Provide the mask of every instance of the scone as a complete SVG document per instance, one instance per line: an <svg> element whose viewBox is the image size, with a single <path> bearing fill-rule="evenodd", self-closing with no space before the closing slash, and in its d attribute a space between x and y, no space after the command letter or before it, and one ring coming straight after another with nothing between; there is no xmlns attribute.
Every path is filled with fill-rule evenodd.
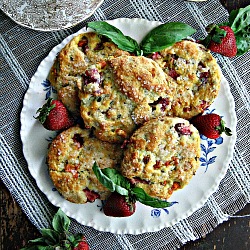
<svg viewBox="0 0 250 250"><path fill-rule="evenodd" d="M200 138L199 133L195 127L186 120L181 118L163 117L154 119L147 122L133 133L127 145L127 148L124 153L124 157L121 166L121 173L131 181L135 185L142 188L151 196L163 199L167 199L172 195L173 191L182 188L187 185L200 165Z"/></svg>
<svg viewBox="0 0 250 250"><path fill-rule="evenodd" d="M184 40L174 44L174 45L152 55L150 57L159 64L167 76L172 78L176 84L176 91L174 100L171 109L171 115L188 119L199 114L203 113L204 110L211 105L218 94L220 88L221 72L216 60L209 51L202 45L192 41Z"/></svg>
<svg viewBox="0 0 250 250"><path fill-rule="evenodd" d="M122 158L122 151L120 145L112 144L101 141L91 135L91 130L83 129L76 126L68 129L60 133L52 142L48 150L47 161L50 176L57 190L69 201L75 203L81 203L92 202L97 198L104 200L111 192L101 184L97 179L92 169L94 162L96 162L100 168L107 168L105 167L115 168L120 165Z"/></svg>
<svg viewBox="0 0 250 250"><path fill-rule="evenodd" d="M174 89L170 77L168 81L164 73L157 63L151 59L141 56L120 56L109 60L103 69L98 65L90 67L85 73L84 80L80 86L79 97L81 102L80 109L81 115L86 126L90 128L95 128L94 132L97 137L102 140L112 142L119 142L128 139L137 126L142 124L152 118L166 115L170 112L171 104L174 94Z"/></svg>
<svg viewBox="0 0 250 250"><path fill-rule="evenodd" d="M56 59L50 71L49 75L49 79L53 87L57 90L58 94L58 99L62 101L65 105L73 114L77 115L79 112L79 107L78 92L77 83L82 82L82 76L88 67L93 64L100 63L104 64L107 59L111 57L116 57L122 55L129 55L129 53L122 50L118 49L117 45L110 41L106 38L93 32L79 34L75 37L61 50Z"/></svg>

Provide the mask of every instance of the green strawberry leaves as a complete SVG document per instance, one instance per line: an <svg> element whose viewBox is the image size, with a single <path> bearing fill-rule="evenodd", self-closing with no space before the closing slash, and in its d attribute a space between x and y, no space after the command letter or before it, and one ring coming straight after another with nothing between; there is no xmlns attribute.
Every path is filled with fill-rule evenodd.
<svg viewBox="0 0 250 250"><path fill-rule="evenodd" d="M63 211L59 208L57 212L54 216L52 222L52 228L45 228L41 229L41 233L42 237L32 240L29 241L29 245L28 246L21 249L22 250L46 250L59 249L70 250L74 247L75 247L84 239L85 239L83 235L82 234L78 234L74 235L68 231L69 229L70 224L70 220Z"/></svg>
<svg viewBox="0 0 250 250"><path fill-rule="evenodd" d="M206 27L206 30L208 34L205 38L206 39L200 39L200 43L204 45L206 47L208 47L211 41L213 41L220 44L222 42L222 38L224 38L226 36L227 32L219 27L219 26L215 24L211 24Z"/></svg>
<svg viewBox="0 0 250 250"><path fill-rule="evenodd" d="M98 21L94 22L89 22L86 26L94 30L99 34L108 37L113 42L121 49L135 54L137 55L148 54L158 51L162 50L187 37L190 36L196 32L192 27L184 23L178 22L172 22L160 25L149 32L144 38L139 45L136 40L128 36L125 36L120 30L115 27L104 21Z"/></svg>
<svg viewBox="0 0 250 250"><path fill-rule="evenodd" d="M219 126L216 126L216 130L218 130L221 135L223 132L228 136L232 136L232 132L231 129L225 126L225 121L221 119L220 124Z"/></svg>
<svg viewBox="0 0 250 250"><path fill-rule="evenodd" d="M41 123L42 124L44 124L51 110L55 108L56 105L54 104L52 104L53 99L51 98L49 98L45 104L35 112L40 114L34 119L38 119Z"/></svg>
<svg viewBox="0 0 250 250"><path fill-rule="evenodd" d="M92 168L97 178L100 182L112 192L116 192L115 191L121 195L127 196L140 202L145 205L157 208L164 208L169 207L176 203L178 202L169 202L165 200L161 200L150 196L141 188L137 187L132 187L129 181L115 169L108 168L100 169L95 161Z"/></svg>

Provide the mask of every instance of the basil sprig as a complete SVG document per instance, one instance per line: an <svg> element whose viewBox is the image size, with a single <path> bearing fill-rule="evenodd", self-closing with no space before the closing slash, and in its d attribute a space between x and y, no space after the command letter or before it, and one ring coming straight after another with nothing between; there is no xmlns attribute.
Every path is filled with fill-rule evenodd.
<svg viewBox="0 0 250 250"><path fill-rule="evenodd" d="M192 27L184 23L178 22L171 22L160 25L150 31L144 38L139 45L136 40L128 36L126 36L117 28L104 21L97 21L95 22L88 22L87 26L95 31L99 34L107 37L117 45L121 49L133 53L137 55L148 54L162 50L187 37L190 36L196 32Z"/></svg>
<svg viewBox="0 0 250 250"><path fill-rule="evenodd" d="M131 185L129 181L115 169L109 168L100 169L95 161L92 168L98 180L106 187L112 192L116 191L118 193L122 195L131 197L145 205L150 206L156 208L164 208L169 207L176 203L178 202L169 202L165 200L161 200L150 196L141 188L137 187L131 187Z"/></svg>
<svg viewBox="0 0 250 250"><path fill-rule="evenodd" d="M77 246L81 241L85 240L85 238L82 233L76 234L72 234L69 230L70 224L70 220L64 212L59 208L57 212L54 216L52 222L52 228L45 228L41 229L41 237L38 238L33 240L29 240L29 244L23 248L20 249L23 250L35 250L37 249L42 250L46 250L61 249L70 250Z"/></svg>
<svg viewBox="0 0 250 250"><path fill-rule="evenodd" d="M230 12L228 25L231 27L234 32L236 40L237 48L237 55L241 55L245 53L250 50L250 5L249 5L244 8L241 8L237 10L233 10Z"/></svg>

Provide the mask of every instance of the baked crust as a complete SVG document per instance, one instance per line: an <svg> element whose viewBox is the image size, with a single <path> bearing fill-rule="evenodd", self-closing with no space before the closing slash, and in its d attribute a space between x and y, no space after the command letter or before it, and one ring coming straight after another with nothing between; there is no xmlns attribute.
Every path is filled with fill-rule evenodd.
<svg viewBox="0 0 250 250"><path fill-rule="evenodd" d="M48 151L47 162L50 176L57 190L69 201L75 203L84 203L94 200L89 200L89 194L93 195L93 196L102 200L106 199L107 196L110 195L110 191L101 184L97 179L92 169L94 162L96 162L101 169L108 167L113 168L117 168L120 164L123 152L122 151L120 145L107 143L99 140L93 136L91 130L83 129L77 126L74 126L60 133L51 143Z"/></svg>
<svg viewBox="0 0 250 250"><path fill-rule="evenodd" d="M152 55L151 56L161 67L166 75L171 77L175 83L176 89L174 100L171 109L171 116L181 117L187 119L189 119L199 114L203 113L205 109L209 107L217 96L220 88L221 76L221 72L216 60L212 55L209 50L202 45L192 41L187 40L183 40L176 43L172 46Z"/></svg>
<svg viewBox="0 0 250 250"><path fill-rule="evenodd" d="M171 91L172 87L171 80L168 82L165 75L157 63L150 59L142 56L121 56L108 60L104 68L96 67L92 67L88 70L92 72L93 78L98 78L80 86L79 96L81 103L80 112L85 124L89 128L95 128L95 135L102 140L112 142L119 142L129 138L133 131L140 125L152 118L160 116L167 115L170 109L174 91Z"/></svg>
<svg viewBox="0 0 250 250"><path fill-rule="evenodd" d="M123 175L129 179L137 186L142 188L151 196L163 199L167 199L172 195L173 191L182 188L187 185L200 165L200 138L199 133L195 127L186 120L181 118L162 117L160 118L153 119L147 122L137 130L134 133L131 137L124 153L124 157L121 166L121 171Z"/></svg>

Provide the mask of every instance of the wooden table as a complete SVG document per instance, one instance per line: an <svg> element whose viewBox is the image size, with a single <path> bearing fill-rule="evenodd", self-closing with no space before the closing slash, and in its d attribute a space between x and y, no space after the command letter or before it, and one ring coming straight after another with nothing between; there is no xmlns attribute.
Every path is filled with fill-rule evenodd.
<svg viewBox="0 0 250 250"><path fill-rule="evenodd" d="M31 223L10 194L8 190L0 180L0 216L1 220L0 235L0 250L12 250L19 249L25 245L30 240L38 237L41 235L32 223ZM249 228L250 220L247 218L234 218L220 225L204 238L198 240L193 242L190 242L181 248L182 250L209 249L207 250L217 249L234 250L232 249L245 250L250 248L249 243L250 245L249 234L250 236ZM250 4L250 0L221 0L221 2L229 12L233 9L244 7ZM241 215L250 214L250 205L247 205L244 209L237 213L237 215Z"/></svg>

